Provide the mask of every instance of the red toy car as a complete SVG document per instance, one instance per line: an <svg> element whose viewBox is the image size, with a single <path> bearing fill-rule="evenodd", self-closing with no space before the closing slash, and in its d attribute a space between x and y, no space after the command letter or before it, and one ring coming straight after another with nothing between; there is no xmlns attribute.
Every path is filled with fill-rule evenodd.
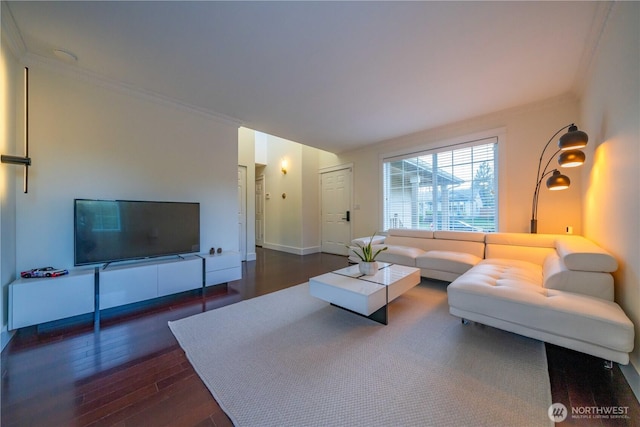
<svg viewBox="0 0 640 427"><path fill-rule="evenodd" d="M21 278L30 278L51 277L55 277L64 275L68 274L68 270L64 269L58 269L51 267L40 268L32 269L27 271L21 272Z"/></svg>

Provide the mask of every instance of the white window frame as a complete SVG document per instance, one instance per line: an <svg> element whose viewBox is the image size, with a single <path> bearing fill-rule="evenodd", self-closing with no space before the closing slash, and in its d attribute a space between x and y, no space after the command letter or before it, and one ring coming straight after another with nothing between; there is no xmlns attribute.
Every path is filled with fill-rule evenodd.
<svg viewBox="0 0 640 427"><path fill-rule="evenodd" d="M506 150L506 128L495 128L488 130L447 139L434 141L427 144L409 147L396 151L381 153L379 156L379 186L381 193L379 203L379 229L384 230L384 187L385 183L384 168L384 163L394 158L406 157L419 154L425 152L430 152L434 153L481 144L481 141L490 138L497 138L497 154L494 166L494 171L498 186L498 191L496 203L497 208L496 219L496 231L501 231L501 225L506 223L506 219L508 215L508 207L505 201L507 192L508 182L505 178L506 171L505 160L507 155Z"/></svg>

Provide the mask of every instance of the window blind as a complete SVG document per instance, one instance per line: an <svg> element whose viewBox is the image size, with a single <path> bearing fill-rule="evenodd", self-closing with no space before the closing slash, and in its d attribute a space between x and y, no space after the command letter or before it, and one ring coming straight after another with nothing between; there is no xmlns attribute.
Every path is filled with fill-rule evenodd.
<svg viewBox="0 0 640 427"><path fill-rule="evenodd" d="M491 137L450 146L391 157L383 159L383 184L384 200L383 213L384 229L395 228L402 228L436 230L497 231L497 180L496 173L498 138Z"/></svg>

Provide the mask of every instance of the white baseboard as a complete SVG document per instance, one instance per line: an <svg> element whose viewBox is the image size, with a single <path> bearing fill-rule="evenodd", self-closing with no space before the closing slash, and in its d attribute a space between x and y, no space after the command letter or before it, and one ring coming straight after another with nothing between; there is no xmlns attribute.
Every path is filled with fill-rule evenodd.
<svg viewBox="0 0 640 427"><path fill-rule="evenodd" d="M257 258L257 254L254 252L248 252L246 255L246 261L255 261Z"/></svg>
<svg viewBox="0 0 640 427"><path fill-rule="evenodd" d="M301 254L306 255L314 253L318 253L321 252L321 247L319 246L314 246L316 247L312 247L304 248L302 249L303 253Z"/></svg>
<svg viewBox="0 0 640 427"><path fill-rule="evenodd" d="M297 255L306 255L320 252L320 247L318 246L311 247L305 248L294 247L283 245L281 245L265 242L264 241L263 248L270 249Z"/></svg>
<svg viewBox="0 0 640 427"><path fill-rule="evenodd" d="M640 402L640 375L633 365L630 363L626 365L619 365L620 368L623 374L631 388L637 400Z"/></svg>

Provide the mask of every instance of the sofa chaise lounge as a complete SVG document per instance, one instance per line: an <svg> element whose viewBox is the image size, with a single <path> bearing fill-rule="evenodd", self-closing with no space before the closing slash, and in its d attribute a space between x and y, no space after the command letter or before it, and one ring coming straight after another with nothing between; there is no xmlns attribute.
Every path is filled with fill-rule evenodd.
<svg viewBox="0 0 640 427"><path fill-rule="evenodd" d="M617 270L617 260L594 243L581 236L513 233L495 233L390 229L385 236L374 236L374 249L387 246L387 250L379 254L377 260L420 268L423 277L451 282L447 288L450 313L455 316L547 342L623 364L628 364L634 341L634 325L614 300L614 285L611 273ZM367 244L370 238L360 238L353 241ZM355 255L351 254L349 260L357 263Z"/></svg>

